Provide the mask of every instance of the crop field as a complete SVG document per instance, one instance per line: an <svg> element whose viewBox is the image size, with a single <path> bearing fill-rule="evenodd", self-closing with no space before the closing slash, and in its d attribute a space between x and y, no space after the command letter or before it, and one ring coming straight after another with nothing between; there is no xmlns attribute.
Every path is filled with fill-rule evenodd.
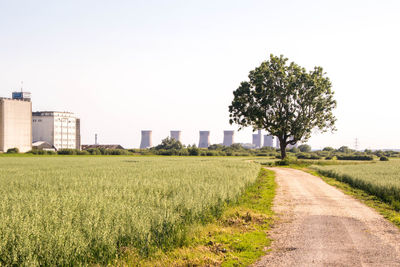
<svg viewBox="0 0 400 267"><path fill-rule="evenodd" d="M388 162L380 162L368 164L348 165L317 166L312 167L323 175L334 178L340 181L347 183L356 188L361 189L380 198L384 201L390 204L398 211L400 210L400 160L392 160Z"/></svg>
<svg viewBox="0 0 400 267"><path fill-rule="evenodd" d="M234 201L244 188L255 181L260 168L258 164L247 162L242 158L152 157L61 157L42 157L0 157L0 265L23 265L27 266L48 265L82 265L95 263L104 264L111 263L128 249L145 257L157 250L167 250L185 243L187 227L193 223L204 223L219 215L227 201Z"/></svg>

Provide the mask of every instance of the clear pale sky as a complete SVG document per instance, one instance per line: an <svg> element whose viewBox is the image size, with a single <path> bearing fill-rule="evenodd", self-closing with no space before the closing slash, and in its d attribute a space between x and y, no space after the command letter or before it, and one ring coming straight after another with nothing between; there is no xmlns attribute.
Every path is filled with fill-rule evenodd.
<svg viewBox="0 0 400 267"><path fill-rule="evenodd" d="M359 148L400 148L400 129L399 110L400 88L399 78L400 46L400 1L252 1L212 0L192 1L167 1L155 0L139 1L71 0L67 1L41 0L33 1L0 1L0 96L11 96L11 91L19 89L22 80L25 90L32 92L33 111L46 110L69 111L76 113L81 119L82 144L94 143L94 134L98 132L100 144L118 143L128 148L140 146L140 129L153 129L153 144L157 144L173 130L182 130L183 144L198 143L198 130L211 130L211 143L222 143L223 130L238 129L228 124L228 107L233 97L232 93L254 68L269 57L270 53L283 55L308 69L316 65L322 66L332 81L338 104L336 111L338 132L333 133L315 134L308 143L314 148L345 145L353 147L355 138L359 138ZM251 128L236 133L235 142L251 142Z"/></svg>

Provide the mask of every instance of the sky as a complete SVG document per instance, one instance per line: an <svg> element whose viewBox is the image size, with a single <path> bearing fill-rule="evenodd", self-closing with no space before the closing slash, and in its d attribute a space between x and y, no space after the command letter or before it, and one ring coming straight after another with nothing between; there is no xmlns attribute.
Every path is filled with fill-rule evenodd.
<svg viewBox="0 0 400 267"><path fill-rule="evenodd" d="M399 70L400 52L400 1L391 0L303 1L208 0L196 1L187 0L107 1L103 0L67 1L41 0L0 0L0 97L10 97L13 90L20 90L22 80L24 90L32 92L33 111L49 110L74 112L81 120L82 144L93 144L96 132L100 144L120 144L127 148L135 148L140 146L141 130L153 130L153 145L169 135L169 130L181 130L183 144L199 143L199 130L211 130L211 143L222 143L223 130L238 130L237 126L229 124L228 107L233 98L232 92L247 78L249 72L269 58L270 54L283 55L309 70L320 65L331 80L338 105L334 113L337 118L337 131L333 133L314 133L308 143L315 149L327 146L338 147L344 145L354 148L357 137L359 149L400 148L399 100L400 96ZM252 128L235 132L235 142L251 143Z"/></svg>

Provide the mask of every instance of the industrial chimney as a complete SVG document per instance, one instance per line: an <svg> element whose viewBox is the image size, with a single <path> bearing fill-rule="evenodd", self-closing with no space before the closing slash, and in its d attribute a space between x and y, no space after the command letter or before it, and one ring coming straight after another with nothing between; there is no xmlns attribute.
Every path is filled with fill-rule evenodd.
<svg viewBox="0 0 400 267"><path fill-rule="evenodd" d="M234 131L230 130L225 130L224 132L223 145L226 146L231 146L234 142Z"/></svg>
<svg viewBox="0 0 400 267"><path fill-rule="evenodd" d="M141 141L140 148L143 149L152 147L152 131L150 130L142 130L141 133Z"/></svg>
<svg viewBox="0 0 400 267"><path fill-rule="evenodd" d="M210 131L200 131L200 136L199 143L198 147L201 148L208 148L210 145Z"/></svg>
<svg viewBox="0 0 400 267"><path fill-rule="evenodd" d="M264 135L264 140L263 147L274 147L274 136L270 135Z"/></svg>
<svg viewBox="0 0 400 267"><path fill-rule="evenodd" d="M171 132L170 130L170 135L171 139L175 139L176 141L180 141L181 143L181 131L177 130L172 130Z"/></svg>

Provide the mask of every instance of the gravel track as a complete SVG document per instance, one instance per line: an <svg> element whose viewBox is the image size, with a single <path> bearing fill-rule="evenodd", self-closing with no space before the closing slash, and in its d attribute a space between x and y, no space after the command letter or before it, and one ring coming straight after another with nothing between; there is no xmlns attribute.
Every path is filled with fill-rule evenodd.
<svg viewBox="0 0 400 267"><path fill-rule="evenodd" d="M377 212L335 188L327 184L317 177L301 171L287 168L268 168L275 172L278 186L274 203L274 210L278 216L278 220L271 231L273 242L270 252L253 266L400 266L400 233L399 229L386 220Z"/></svg>

